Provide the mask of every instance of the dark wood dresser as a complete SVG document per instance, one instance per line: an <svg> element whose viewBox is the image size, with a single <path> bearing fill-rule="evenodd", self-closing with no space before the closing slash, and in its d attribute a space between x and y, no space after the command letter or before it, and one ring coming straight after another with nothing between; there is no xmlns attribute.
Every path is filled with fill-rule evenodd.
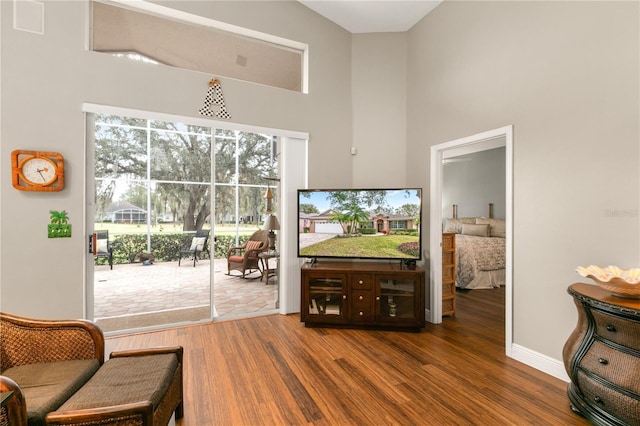
<svg viewBox="0 0 640 426"><path fill-rule="evenodd" d="M640 425L640 300L615 297L609 292L595 285L579 283L570 286L567 291L574 299L578 312L578 323L565 345L563 351L563 361L571 382L568 387L568 396L571 402L571 408L595 424L608 425Z"/></svg>

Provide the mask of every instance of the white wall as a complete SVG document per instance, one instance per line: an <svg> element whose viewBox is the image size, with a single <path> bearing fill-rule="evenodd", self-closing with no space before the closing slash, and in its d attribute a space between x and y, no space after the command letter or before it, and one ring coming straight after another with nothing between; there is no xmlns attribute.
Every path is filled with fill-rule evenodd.
<svg viewBox="0 0 640 426"><path fill-rule="evenodd" d="M161 4L310 44L310 95L225 79L221 80L228 109L239 123L309 132L309 185L313 187L372 186L385 182L429 188L429 146L510 124L514 124L514 343L560 360L562 346L576 322L576 312L565 288L579 279L573 268L587 264L637 266L640 262L639 44L638 2L444 2L405 35L365 35L352 38L350 34L294 1L226 2L175 1ZM0 309L20 314L44 317L83 317L84 270L84 117L79 107L85 102L197 116L210 75L170 68L131 63L84 50L87 11L85 1L45 1L45 36L12 29L13 2L0 2L2 113L0 203ZM7 157L16 147L61 151L67 160L67 188L58 194L20 193L9 186ZM73 228L72 239L47 240L48 210L68 210ZM406 116L379 109L387 103L377 96L378 77L391 75L390 105L401 109L406 90ZM385 143L405 152L406 162L376 154ZM385 141L372 139L373 148L366 145L370 125L385 134ZM355 141L360 153L355 159L348 152ZM400 135L405 119L406 147ZM364 80L354 86L352 99L351 79ZM429 211L427 193L422 211ZM429 235L425 232L423 246L428 247ZM375 49L379 41L390 49Z"/></svg>
<svg viewBox="0 0 640 426"><path fill-rule="evenodd" d="M506 167L505 158L505 148L495 148L489 150L472 153L454 157L448 157L442 168L442 218L452 218L453 204L457 204L457 217L471 217L482 216L489 217L489 203L493 204L494 218L505 219L505 189L506 185L505 174Z"/></svg>
<svg viewBox="0 0 640 426"><path fill-rule="evenodd" d="M212 75L168 67L136 63L85 50L89 11L86 1L44 1L45 35L39 35L13 29L13 1L1 1L0 6L2 117L0 156L3 160L0 201L0 231L3 247L0 257L0 309L22 315L55 318L84 316L84 265L87 254L84 232L85 119L80 106L85 102L197 117ZM234 122L267 127L302 131L310 133L309 156L309 184L318 187L350 185L352 178L350 148L352 130L350 72L351 34L296 2L189 2L178 1L160 3L193 13L309 44L311 54L309 95L230 79L221 79L226 105ZM53 151L64 154L67 174L66 188L58 193L28 193L15 190L10 185L8 160L11 151L18 148ZM47 239L50 209L67 211L73 228L72 237L67 239Z"/></svg>
<svg viewBox="0 0 640 426"><path fill-rule="evenodd" d="M354 34L352 44L352 61L353 145L357 150L357 154L353 156L353 186L364 188L401 187L405 185L406 98L407 92L406 67L406 33L374 33L370 34Z"/></svg>
<svg viewBox="0 0 640 426"><path fill-rule="evenodd" d="M576 310L566 290L571 283L584 280L574 272L577 266L590 264L634 267L640 264L640 172L639 89L640 15L639 2L468 2L449 1L442 4L410 30L408 41L408 140L407 159L408 181L428 187L430 146L511 124L514 128L513 285L514 343L559 361L563 345L576 323Z"/></svg>

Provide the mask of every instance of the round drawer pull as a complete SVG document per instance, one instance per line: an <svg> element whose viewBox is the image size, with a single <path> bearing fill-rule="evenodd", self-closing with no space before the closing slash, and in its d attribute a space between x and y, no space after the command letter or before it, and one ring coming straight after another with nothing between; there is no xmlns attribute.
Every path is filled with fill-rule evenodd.
<svg viewBox="0 0 640 426"><path fill-rule="evenodd" d="M377 295L376 300L379 301L380 299L379 295L378 297Z"/></svg>
<svg viewBox="0 0 640 426"><path fill-rule="evenodd" d="M365 299L364 298L361 294L359 297L360 302L361 301Z"/></svg>
<svg viewBox="0 0 640 426"><path fill-rule="evenodd" d="M615 326L611 324L607 324L606 326L606 330L610 332L615 332L617 331Z"/></svg>
<svg viewBox="0 0 640 426"><path fill-rule="evenodd" d="M361 310L359 313L360 316L363 316L364 314Z"/></svg>
<svg viewBox="0 0 640 426"><path fill-rule="evenodd" d="M600 364L604 365L608 365L608 360L603 358L599 358L598 361Z"/></svg>
<svg viewBox="0 0 640 426"><path fill-rule="evenodd" d="M363 280L359 280L358 283L359 284L363 285L362 284L364 283Z"/></svg>
<svg viewBox="0 0 640 426"><path fill-rule="evenodd" d="M597 396L595 396L594 399L595 402L599 404L604 405L604 402L601 397Z"/></svg>
<svg viewBox="0 0 640 426"><path fill-rule="evenodd" d="M343 295L343 299L346 300L347 298L347 296L345 295Z"/></svg>

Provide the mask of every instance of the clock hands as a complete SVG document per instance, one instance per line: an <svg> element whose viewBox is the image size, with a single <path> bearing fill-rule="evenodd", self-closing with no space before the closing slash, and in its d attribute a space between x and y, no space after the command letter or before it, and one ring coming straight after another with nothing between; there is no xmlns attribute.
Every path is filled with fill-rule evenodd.
<svg viewBox="0 0 640 426"><path fill-rule="evenodd" d="M39 173L43 180L43 182L46 182L46 179L42 173L43 172L48 172L48 168L44 167L46 168L40 169L36 169L37 173Z"/></svg>

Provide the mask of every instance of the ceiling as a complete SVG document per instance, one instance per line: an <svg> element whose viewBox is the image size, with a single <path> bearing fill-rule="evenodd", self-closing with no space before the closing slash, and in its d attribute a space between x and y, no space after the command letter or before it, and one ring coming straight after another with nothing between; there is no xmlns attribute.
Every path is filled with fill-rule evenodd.
<svg viewBox="0 0 640 426"><path fill-rule="evenodd" d="M399 32L403 32L408 30L441 3L444 0L306 0L298 0L299 2L342 27L352 33Z"/></svg>

